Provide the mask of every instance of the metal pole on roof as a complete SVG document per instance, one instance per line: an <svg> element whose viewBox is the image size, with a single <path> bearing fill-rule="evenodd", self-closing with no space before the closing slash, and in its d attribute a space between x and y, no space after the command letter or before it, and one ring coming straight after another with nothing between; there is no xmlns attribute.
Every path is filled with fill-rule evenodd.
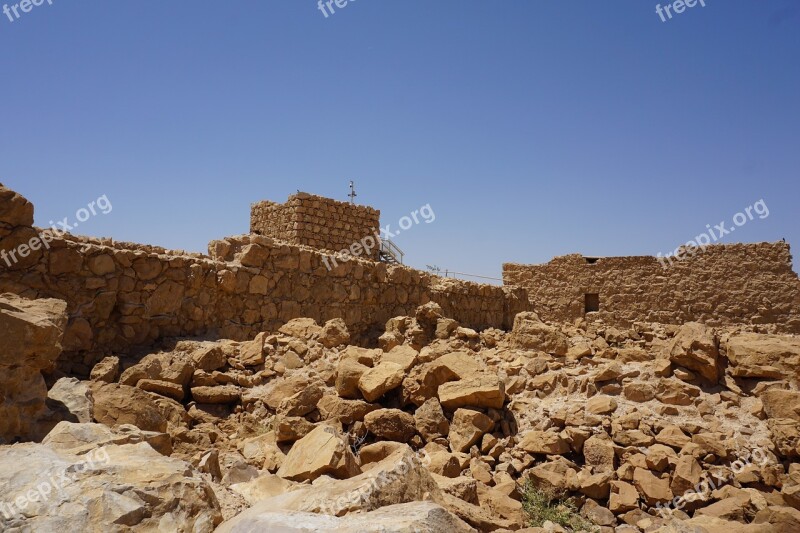
<svg viewBox="0 0 800 533"><path fill-rule="evenodd" d="M354 181L351 180L349 183L350 191L349 198L350 196L350 203L354 205L355 198L357 195L356 191L355 193Z"/></svg>

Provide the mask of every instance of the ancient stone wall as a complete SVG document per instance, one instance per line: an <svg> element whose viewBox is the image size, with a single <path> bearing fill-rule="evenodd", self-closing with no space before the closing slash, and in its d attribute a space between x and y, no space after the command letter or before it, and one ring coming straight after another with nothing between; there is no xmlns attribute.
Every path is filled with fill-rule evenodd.
<svg viewBox="0 0 800 533"><path fill-rule="evenodd" d="M63 371L86 374L100 356L152 343L159 338L203 334L236 339L253 338L259 331L273 331L292 318L309 317L322 321L342 317L356 336L369 334L373 328L381 330L390 317L413 314L416 307L433 300L465 326L511 328L515 314L530 307L524 291L436 277L413 269L365 260L342 261L331 271L323 264L324 253L309 247L294 246L259 235L247 235L210 243L210 256L101 239L61 235L27 256L23 261L9 265L0 263L0 292L12 292L28 298L57 298L66 301L69 320L63 342L66 353L60 361ZM18 195L7 195L0 186L0 250L7 250L41 231L31 227L33 207Z"/></svg>
<svg viewBox="0 0 800 533"><path fill-rule="evenodd" d="M673 260L671 265L654 257L616 257L588 259L578 254L558 257L543 265L504 264L504 283L526 288L535 311L546 321L573 321L586 315L587 305L591 308L593 295L598 295L599 311L588 316L601 318L608 323L627 325L635 321L643 321L680 324L689 321L700 321L712 325L735 324L776 324L779 330L800 332L800 280L793 270L789 245L784 243L714 245L681 260Z"/></svg>
<svg viewBox="0 0 800 533"><path fill-rule="evenodd" d="M298 239L295 227L296 219L295 210L292 206L292 198L285 204L281 204L268 201L262 201L251 205L250 232L254 234L260 234L275 239L291 243L297 243Z"/></svg>
<svg viewBox="0 0 800 533"><path fill-rule="evenodd" d="M373 237L379 233L380 211L367 206L356 205L304 193L291 195L285 205L264 201L251 205L251 233L262 235L297 245L335 252L350 248L354 244L369 236ZM374 259L378 258L378 247L374 246L368 255L362 253L361 257Z"/></svg>

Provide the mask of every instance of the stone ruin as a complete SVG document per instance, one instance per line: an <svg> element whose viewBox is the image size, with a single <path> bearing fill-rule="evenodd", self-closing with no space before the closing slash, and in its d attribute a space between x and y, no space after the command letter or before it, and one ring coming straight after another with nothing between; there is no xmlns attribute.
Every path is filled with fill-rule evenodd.
<svg viewBox="0 0 800 533"><path fill-rule="evenodd" d="M64 234L0 271L0 490L0 531L191 531L197 533L252 531L467 532L718 533L800 532L800 350L797 275L792 272L788 244L718 245L665 271L653 258L557 258L545 265L504 265L504 287L453 280L367 258L345 260L329 271L322 259L377 224L378 211L301 194L283 204L254 204L251 233L210 242L208 255ZM16 249L42 231L33 226L33 205L0 185L0 249Z"/></svg>
<svg viewBox="0 0 800 533"><path fill-rule="evenodd" d="M251 338L262 331L274 330L293 318L308 317L321 322L341 317L356 336L369 337L392 317L411 314L417 306L435 300L452 316L471 328L510 328L517 312L531 309L524 290L443 278L400 265L391 265L360 257L338 262L330 271L325 262L331 252L377 230L379 211L298 193L283 205L260 203L252 206L253 233L210 242L208 255L104 239L64 235L7 268L0 268L0 292L10 292L29 298L56 298L67 302L68 321L63 348L69 355L59 359L62 371L86 376L98 358L111 351L125 351L152 344L160 338L203 334L234 339ZM33 227L33 206L15 192L4 189L5 202L27 206L24 211L0 211L0 224L6 234L0 241L0 249L14 249L42 231Z"/></svg>
<svg viewBox="0 0 800 533"><path fill-rule="evenodd" d="M333 253L350 248L353 243L357 243L366 237L373 237L380 234L380 211L367 206L361 206L300 192L290 197L284 205L263 200L251 206L250 234L262 235L298 246L305 246ZM370 253L361 254L366 259L379 260L379 248L375 247Z"/></svg>
<svg viewBox="0 0 800 533"><path fill-rule="evenodd" d="M652 256L595 258L576 254L558 257L543 265L503 264L503 277L505 285L525 288L535 311L545 320L564 322L587 318L618 326L629 326L637 321L675 324L696 321L712 325L759 324L764 331L800 333L800 279L793 269L789 243L713 244L678 262L667 264Z"/></svg>

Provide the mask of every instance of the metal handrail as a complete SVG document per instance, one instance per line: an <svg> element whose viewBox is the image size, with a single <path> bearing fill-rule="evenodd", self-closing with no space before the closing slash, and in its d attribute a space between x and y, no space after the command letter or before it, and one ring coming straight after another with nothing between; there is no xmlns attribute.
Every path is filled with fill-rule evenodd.
<svg viewBox="0 0 800 533"><path fill-rule="evenodd" d="M477 278L483 279L487 279L499 281L505 281L501 278L491 277L487 276L470 274L460 272L445 270L444 273L444 278L448 278L450 274L454 275L458 275Z"/></svg>
<svg viewBox="0 0 800 533"><path fill-rule="evenodd" d="M403 258L405 254L397 245L390 240L386 239L381 239L381 252L387 254L393 258L401 264L403 264Z"/></svg>

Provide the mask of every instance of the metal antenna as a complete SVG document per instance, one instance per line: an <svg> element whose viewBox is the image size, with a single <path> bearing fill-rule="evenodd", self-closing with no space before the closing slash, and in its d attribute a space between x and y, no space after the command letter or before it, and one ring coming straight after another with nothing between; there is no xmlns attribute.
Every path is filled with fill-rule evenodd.
<svg viewBox="0 0 800 533"><path fill-rule="evenodd" d="M357 195L356 191L355 193L354 181L351 180L349 183L350 190L350 194L348 195L350 198L350 203L354 205L355 198Z"/></svg>

